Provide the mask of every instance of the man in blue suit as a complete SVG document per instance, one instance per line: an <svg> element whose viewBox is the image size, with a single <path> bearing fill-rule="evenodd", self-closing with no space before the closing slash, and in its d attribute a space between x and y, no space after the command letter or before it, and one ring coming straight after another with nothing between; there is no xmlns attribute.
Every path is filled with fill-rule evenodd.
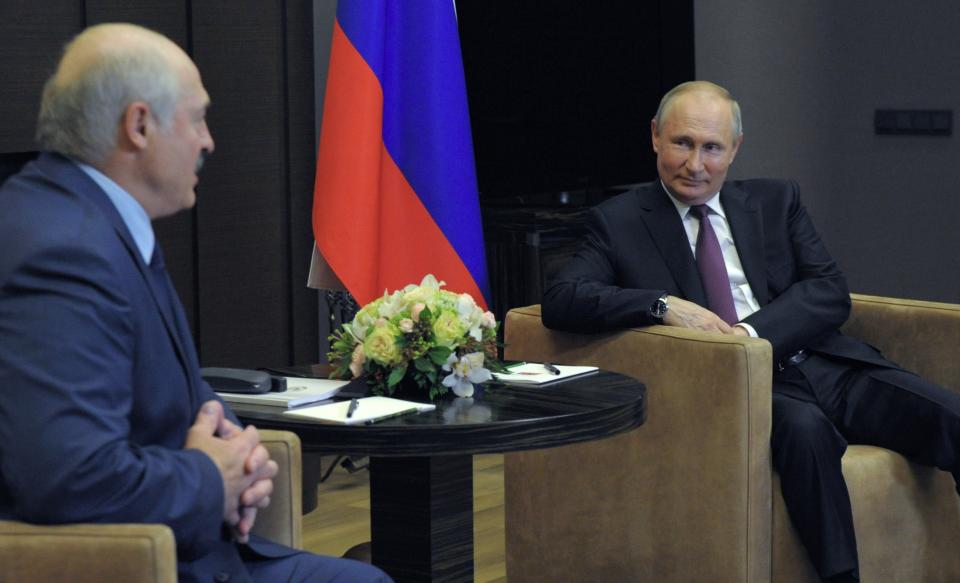
<svg viewBox="0 0 960 583"><path fill-rule="evenodd" d="M583 332L656 324L763 338L770 342L774 357L771 450L786 506L814 565L825 581L847 583L859 580L858 556L849 496L841 470L841 458L849 442L879 445L898 451L915 461L940 468L960 479L960 396L900 368L869 345L839 332L849 313L851 303L845 278L827 251L801 201L796 183L779 180L725 181L743 138L739 106L724 88L704 81L684 83L666 94L650 127L660 180L637 187L590 210L587 240L544 292L543 319L548 327Z"/></svg>
<svg viewBox="0 0 960 583"><path fill-rule="evenodd" d="M104 522L166 523L175 531L180 581L390 581L381 571L362 563L313 555L260 539L250 533L258 509L267 507L277 469L252 426L243 427L200 377L196 354L182 309L165 270L150 221L194 206L198 171L215 146L204 119L210 101L194 64L176 44L156 33L133 25L109 24L88 28L69 44L55 73L45 86L36 136L45 152L0 188L0 441L0 517L39 523Z"/></svg>

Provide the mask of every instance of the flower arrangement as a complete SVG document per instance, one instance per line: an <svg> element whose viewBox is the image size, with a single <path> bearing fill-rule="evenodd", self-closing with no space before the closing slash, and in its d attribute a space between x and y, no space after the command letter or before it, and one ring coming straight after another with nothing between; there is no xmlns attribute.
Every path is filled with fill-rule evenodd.
<svg viewBox="0 0 960 583"><path fill-rule="evenodd" d="M352 321L344 324L330 336L332 350L328 355L334 378L365 378L375 394L392 395L401 382L415 383L432 401L451 390L459 397L473 396L474 384L491 379L491 370L502 371L504 366L497 360L497 323L492 313L481 309L469 294L459 294L442 289L445 283L428 274L418 286L410 285L375 300L359 310Z"/></svg>

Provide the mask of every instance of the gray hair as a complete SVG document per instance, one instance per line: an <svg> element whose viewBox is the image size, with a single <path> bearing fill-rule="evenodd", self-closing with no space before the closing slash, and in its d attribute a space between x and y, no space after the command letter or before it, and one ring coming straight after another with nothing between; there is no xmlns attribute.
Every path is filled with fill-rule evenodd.
<svg viewBox="0 0 960 583"><path fill-rule="evenodd" d="M743 130L739 104L732 96L728 90L718 85L708 81L689 81L676 86L665 94L661 100L655 116L655 121L658 128L662 126L662 121L674 99L684 94L700 91L710 93L727 101L731 108L733 136L735 140L741 134Z"/></svg>
<svg viewBox="0 0 960 583"><path fill-rule="evenodd" d="M45 83L35 137L42 149L61 153L86 163L95 164L103 162L117 143L118 126L127 107L133 102L140 101L147 103L160 128L165 131L170 128L180 95L180 83L175 72L166 58L150 46L143 49L134 48L123 51L114 50L101 53L95 62L69 83L62 83L56 73Z"/></svg>

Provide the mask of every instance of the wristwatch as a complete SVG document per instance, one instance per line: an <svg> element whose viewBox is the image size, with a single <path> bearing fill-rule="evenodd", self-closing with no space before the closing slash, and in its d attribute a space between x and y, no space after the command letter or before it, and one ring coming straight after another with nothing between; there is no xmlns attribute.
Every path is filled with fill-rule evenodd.
<svg viewBox="0 0 960 583"><path fill-rule="evenodd" d="M652 303L649 309L650 317L659 323L662 323L664 317L670 308L667 302L668 293L665 293Z"/></svg>

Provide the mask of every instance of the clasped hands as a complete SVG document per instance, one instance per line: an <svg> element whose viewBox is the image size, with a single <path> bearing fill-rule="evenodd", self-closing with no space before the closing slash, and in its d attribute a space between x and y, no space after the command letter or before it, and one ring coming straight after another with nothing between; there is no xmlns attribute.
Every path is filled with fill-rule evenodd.
<svg viewBox="0 0 960 583"><path fill-rule="evenodd" d="M251 425L242 429L227 418L220 401L212 400L203 404L195 422L188 432L185 448L200 449L212 459L220 471L224 488L224 521L232 530L237 542L247 542L259 508L268 507L273 487L273 479L279 468L260 441L257 429Z"/></svg>
<svg viewBox="0 0 960 583"><path fill-rule="evenodd" d="M663 319L664 325L695 329L708 332L744 336L750 336L745 328L736 325L732 326L711 311L695 303L672 296L668 296L669 309Z"/></svg>

